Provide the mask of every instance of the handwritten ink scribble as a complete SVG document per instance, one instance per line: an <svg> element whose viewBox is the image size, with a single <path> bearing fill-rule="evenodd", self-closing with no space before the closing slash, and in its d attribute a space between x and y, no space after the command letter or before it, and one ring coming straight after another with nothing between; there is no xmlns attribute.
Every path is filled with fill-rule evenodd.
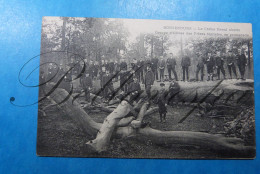
<svg viewBox="0 0 260 174"><path fill-rule="evenodd" d="M69 83L73 81L82 77L86 70L86 64L84 60L84 57L79 54L71 52L65 51L50 51L33 57L28 60L21 68L18 75L18 79L20 84L25 87L32 88L45 86L51 82L52 82L52 87L47 91L45 92L43 96L36 101L25 105L13 103L15 102L15 97L10 97L10 103L15 106L20 107L24 107L31 106L40 102L44 100L48 97L64 82ZM56 72L48 79L44 81L40 81L39 84L31 85L25 84L21 78L21 73L25 70L27 65L33 60L40 57L44 57L44 55L52 54L67 54L69 53L72 55L77 56L80 60L75 63L70 65L67 70L60 74L60 69L58 68ZM191 99L190 103L196 103L198 99L198 103L204 102L211 94L223 81L219 81L206 95L206 96L199 101L197 92L197 88L192 91L181 99L184 103L190 96L194 91L197 94ZM146 63L140 67L134 70L118 88L114 90L114 91L108 101L111 101L122 88L132 78L134 74L146 65ZM51 64L57 67L59 67L59 65L53 61L48 61L43 63L42 63L34 68L28 74L25 79L26 80L35 72L38 70L44 69L47 65ZM91 104L95 104L94 103L96 99L112 81L114 77L115 78L121 73L121 69L119 72L115 73L107 83L97 91L96 96L92 99ZM74 91L73 86L71 86L66 97L62 101L58 103L59 105L67 101L72 96L72 104L84 91L80 92L77 95L73 96L72 95ZM70 79L66 79L67 75L74 70L76 66L81 65L79 64L84 64L80 71L76 77ZM174 98L181 94L184 91L180 90L174 94L170 96L165 96L168 103ZM198 107L196 105L178 122L181 123ZM238 98L237 102L241 101L250 92L246 91L242 96ZM214 99L213 104L218 100L224 95L224 90L220 95ZM226 98L225 102L229 101L230 99L237 91L235 91ZM125 100L131 93L126 93L120 100ZM152 97L155 99L158 95L158 91L155 91L155 93ZM58 78L56 82L53 82L54 78ZM56 55L52 55L53 59ZM143 90L139 95L144 92Z"/></svg>

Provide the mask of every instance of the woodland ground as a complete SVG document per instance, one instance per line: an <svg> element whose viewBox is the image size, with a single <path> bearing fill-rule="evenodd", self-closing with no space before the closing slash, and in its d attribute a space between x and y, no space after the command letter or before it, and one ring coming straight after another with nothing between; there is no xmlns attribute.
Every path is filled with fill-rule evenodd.
<svg viewBox="0 0 260 174"><path fill-rule="evenodd" d="M95 138L88 136L79 128L74 123L69 117L55 106L51 106L46 112L46 116L43 116L41 112L39 112L38 119L37 151L37 154L41 156L62 156L85 157L100 157L123 158L194 158L198 159L211 158L211 159L218 158L235 158L237 154L230 154L213 151L198 146L176 145L168 145L160 146L151 143L148 138L146 144L139 142L133 138L119 139L114 139L112 140L108 150L99 154L90 152L85 143ZM178 104L180 105L167 106L168 111L166 118L166 123L159 123L159 114L157 112L147 117L144 121L149 123L152 128L165 131L169 130L176 131L190 131L205 132L213 134L225 134L224 126L226 122L231 121L235 117L215 118L197 116L199 110L195 109L193 113L182 123L178 123L188 111L192 109L192 106L185 104ZM108 114L103 112L98 112L94 113L87 113L97 122L102 123ZM234 113L238 111L235 109L233 110L227 110L228 113ZM49 101L45 100L41 105L48 105Z"/></svg>

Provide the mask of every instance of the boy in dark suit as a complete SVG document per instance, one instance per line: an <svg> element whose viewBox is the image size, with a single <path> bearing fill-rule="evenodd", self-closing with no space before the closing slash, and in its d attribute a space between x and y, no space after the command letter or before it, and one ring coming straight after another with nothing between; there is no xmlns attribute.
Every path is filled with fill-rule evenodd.
<svg viewBox="0 0 260 174"><path fill-rule="evenodd" d="M92 79L89 75L89 73L90 72L86 71L85 75L82 76L81 80L81 84L85 93L85 100L88 102L90 102L90 90L91 90L93 86Z"/></svg>
<svg viewBox="0 0 260 174"><path fill-rule="evenodd" d="M154 83L154 74L151 70L151 66L149 63L147 66L147 71L145 75L145 80L144 85L145 83L145 89L149 100L151 97L151 88Z"/></svg>
<svg viewBox="0 0 260 174"><path fill-rule="evenodd" d="M165 124L166 120L167 107L166 101L166 97L167 93L165 89L165 85L166 84L162 83L160 85L161 89L160 87L157 103L159 108L160 122L164 122Z"/></svg>
<svg viewBox="0 0 260 174"><path fill-rule="evenodd" d="M114 91L112 79L112 75L110 75L109 70L106 70L106 74L103 76L102 81L103 85L102 83L103 92L103 96L107 101L110 97L110 95L108 94L113 93L114 93ZM110 93L109 92L110 90Z"/></svg>

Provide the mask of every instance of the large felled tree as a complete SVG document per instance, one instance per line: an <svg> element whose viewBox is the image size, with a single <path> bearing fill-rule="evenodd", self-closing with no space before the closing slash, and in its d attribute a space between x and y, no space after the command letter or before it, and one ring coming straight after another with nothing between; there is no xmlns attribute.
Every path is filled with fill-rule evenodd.
<svg viewBox="0 0 260 174"><path fill-rule="evenodd" d="M82 128L85 133L94 138L85 144L86 146L96 152L106 151L110 143L112 138L126 138L130 137L142 142L147 143L147 141L151 141L152 143L160 145L165 144L169 145L172 144L177 144L197 146L206 147L216 151L223 151L225 152L246 155L254 152L255 148L250 146L244 146L242 139L228 137L201 132L181 131L163 131L154 129L141 123L148 112L150 112L149 103L145 102L139 102L134 106L126 101L123 101L119 103L116 109L108 110L109 113L102 124L94 121L80 106L77 100L73 100L72 95L67 100L58 106L73 120L75 124ZM58 88L49 96L58 104L66 98L67 98L68 94L65 90ZM238 90L247 90L246 87L237 87ZM226 87L231 89L235 86L224 84Z"/></svg>

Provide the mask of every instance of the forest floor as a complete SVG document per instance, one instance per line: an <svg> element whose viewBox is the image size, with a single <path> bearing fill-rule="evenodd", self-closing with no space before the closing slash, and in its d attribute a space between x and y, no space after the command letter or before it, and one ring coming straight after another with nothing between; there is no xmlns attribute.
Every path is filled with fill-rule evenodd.
<svg viewBox="0 0 260 174"><path fill-rule="evenodd" d="M53 107L53 110L49 109L46 117L39 114L38 121L37 154L41 156L63 156L86 157L101 157L124 158L200 158L233 158L228 156L214 152L209 149L201 149L200 147L183 145L171 145L159 146L148 142L144 144L130 138L122 140L120 139L113 139L108 151L100 154L92 153L89 152L85 143L94 138L86 136L81 129L76 126L73 121L56 108ZM205 132L213 134L224 134L224 125L228 120L221 118L213 118L197 116L198 110L195 110L183 123L178 123L183 116L183 114L189 111L193 107L189 106L178 106L174 107L168 106L168 112L166 118L166 123L159 123L159 114L155 113L151 115L144 120L146 122L150 122L150 126L155 129L164 130L189 131ZM102 123L108 113L88 113L96 122Z"/></svg>
<svg viewBox="0 0 260 174"><path fill-rule="evenodd" d="M87 157L123 158L175 158L198 159L234 158L237 157L233 154L228 154L216 152L209 149L202 148L198 146L178 145L177 144L160 146L152 144L148 140L146 144L139 142L133 138L119 139L112 139L108 151L97 154L90 151L85 144L87 142L95 138L88 136L79 128L74 123L69 117L55 106L51 106L46 112L46 117L39 111L38 118L37 152L37 155L44 156ZM199 110L195 109L182 123L178 122L195 106L188 105L184 103L172 106L167 106L168 111L166 117L166 122L160 124L159 113L157 112L145 118L143 122L149 122L149 126L155 129L166 131L168 130L177 131L189 131L204 132L212 134L226 134L225 125L226 123L233 120L238 111L237 109L226 111L231 114L231 116L212 118L205 116L199 116ZM108 114L104 112L92 113L90 111L89 115L97 122L102 123ZM48 105L50 101L46 100L41 105ZM215 82L207 82L210 86ZM190 83L188 82L180 82L183 83Z"/></svg>

